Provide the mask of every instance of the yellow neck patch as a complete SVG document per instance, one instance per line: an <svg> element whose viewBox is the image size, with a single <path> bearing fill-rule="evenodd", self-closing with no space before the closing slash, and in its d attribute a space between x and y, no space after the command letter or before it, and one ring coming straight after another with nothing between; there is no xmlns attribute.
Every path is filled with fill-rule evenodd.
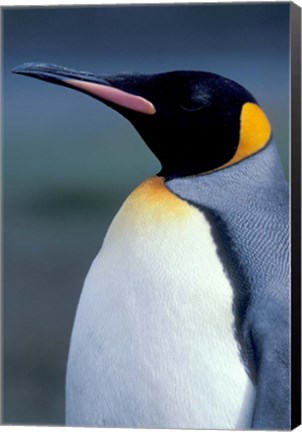
<svg viewBox="0 0 302 432"><path fill-rule="evenodd" d="M271 135L271 127L268 119L262 109L256 104L249 102L244 104L241 112L240 125L240 139L238 147L235 154L231 160L221 167L222 168L229 166L261 150L268 142Z"/></svg>
<svg viewBox="0 0 302 432"><path fill-rule="evenodd" d="M131 219L140 217L140 223L145 225L149 222L154 223L160 223L178 219L187 219L188 211L191 207L188 203L175 195L166 187L163 177L155 176L144 181L140 186L135 189L125 202L123 206L123 212L124 216L128 215Z"/></svg>

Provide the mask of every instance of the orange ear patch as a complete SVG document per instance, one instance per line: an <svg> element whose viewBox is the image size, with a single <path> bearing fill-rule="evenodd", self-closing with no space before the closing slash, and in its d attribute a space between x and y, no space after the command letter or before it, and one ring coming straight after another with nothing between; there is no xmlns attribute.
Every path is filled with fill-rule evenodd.
<svg viewBox="0 0 302 432"><path fill-rule="evenodd" d="M226 165L227 166L235 163L255 153L263 148L267 143L271 135L271 127L268 119L262 109L256 104L248 102L244 104L241 112L240 125L240 139L238 147L234 156Z"/></svg>

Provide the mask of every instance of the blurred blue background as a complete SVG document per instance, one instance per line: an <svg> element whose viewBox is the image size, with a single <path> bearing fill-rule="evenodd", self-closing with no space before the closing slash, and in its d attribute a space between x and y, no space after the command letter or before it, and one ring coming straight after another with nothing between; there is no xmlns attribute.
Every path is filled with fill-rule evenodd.
<svg viewBox="0 0 302 432"><path fill-rule="evenodd" d="M64 420L64 382L69 340L77 303L86 273L101 244L108 225L124 199L136 185L159 170L158 162L124 118L95 100L74 91L10 73L12 68L26 61L44 61L98 73L138 72L149 73L180 69L206 70L220 74L239 82L253 93L270 118L286 172L288 172L289 88L289 3L237 4L78 7L70 8L4 8L3 13L3 156L4 198L4 271L3 290L4 312L4 422L16 424L62 424Z"/></svg>

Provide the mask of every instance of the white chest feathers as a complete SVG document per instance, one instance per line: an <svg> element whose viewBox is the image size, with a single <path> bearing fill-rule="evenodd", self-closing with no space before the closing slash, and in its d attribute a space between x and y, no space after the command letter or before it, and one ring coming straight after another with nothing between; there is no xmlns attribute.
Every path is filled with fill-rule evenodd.
<svg viewBox="0 0 302 432"><path fill-rule="evenodd" d="M254 388L245 371L233 333L234 318L232 312L233 291L218 258L209 223L200 211L174 195L164 186L162 179L155 177L146 181L130 195L113 221L100 252L93 263L86 280L79 304L72 336L67 373L67 424L80 425L153 428L193 428L218 429L249 428L254 405Z"/></svg>

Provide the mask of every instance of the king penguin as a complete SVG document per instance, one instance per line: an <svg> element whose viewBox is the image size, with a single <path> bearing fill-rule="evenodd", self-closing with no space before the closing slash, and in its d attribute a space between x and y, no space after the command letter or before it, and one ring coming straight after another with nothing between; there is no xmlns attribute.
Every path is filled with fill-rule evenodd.
<svg viewBox="0 0 302 432"><path fill-rule="evenodd" d="M67 425L154 428L229 429L290 429L289 296L289 260L288 185L285 179L268 118L255 99L245 88L233 81L213 73L193 71L176 71L149 75L137 74L99 75L44 63L27 63L17 68L13 72L34 77L81 91L107 104L129 120L161 163L161 172L141 184L125 201L109 228L100 251L93 262L85 281L78 305L72 334L67 367L66 390L66 421Z"/></svg>

